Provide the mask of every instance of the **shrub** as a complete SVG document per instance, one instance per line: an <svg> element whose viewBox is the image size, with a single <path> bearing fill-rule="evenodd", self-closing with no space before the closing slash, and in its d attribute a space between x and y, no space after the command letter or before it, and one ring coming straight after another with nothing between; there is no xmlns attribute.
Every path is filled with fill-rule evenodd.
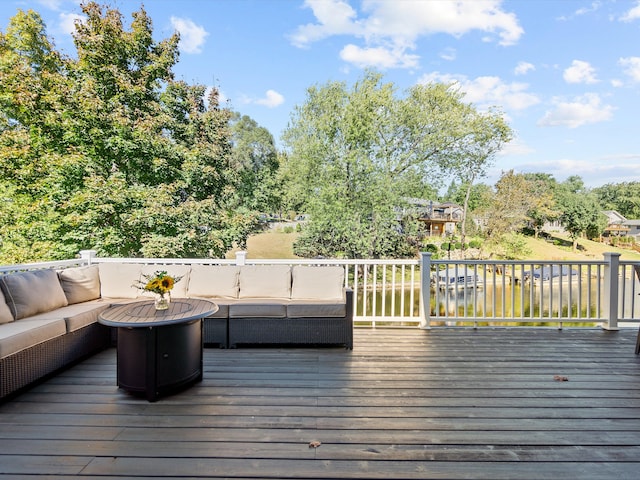
<svg viewBox="0 0 640 480"><path fill-rule="evenodd" d="M425 252L436 253L438 252L438 246L435 244L428 244L424 245L424 250Z"/></svg>
<svg viewBox="0 0 640 480"><path fill-rule="evenodd" d="M476 249L480 249L482 245L482 242L479 240L471 240L469 243L469 247L472 248Z"/></svg>

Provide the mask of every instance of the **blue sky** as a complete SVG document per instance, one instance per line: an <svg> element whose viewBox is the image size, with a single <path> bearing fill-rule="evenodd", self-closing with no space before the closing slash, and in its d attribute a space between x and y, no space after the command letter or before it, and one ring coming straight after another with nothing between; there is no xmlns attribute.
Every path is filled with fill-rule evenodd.
<svg viewBox="0 0 640 480"><path fill-rule="evenodd" d="M362 76L364 68L376 68L401 91L417 83L433 81L456 82L465 94L465 99L481 110L493 105L501 109L517 136L500 154L485 183L493 184L504 170L551 173L559 182L571 175L580 175L589 187L640 179L640 0L520 0L516 1L482 0L148 0L143 4L153 21L154 35L161 40L177 30L182 34L180 61L174 70L178 79L209 86L217 85L233 109L250 116L279 139L295 106L304 103L307 87L340 80L350 85ZM39 11L57 48L71 54L74 50L70 33L80 11L77 0L3 0L0 4L0 30L4 30L18 8ZM112 0L108 3L120 10L128 24L141 1Z"/></svg>

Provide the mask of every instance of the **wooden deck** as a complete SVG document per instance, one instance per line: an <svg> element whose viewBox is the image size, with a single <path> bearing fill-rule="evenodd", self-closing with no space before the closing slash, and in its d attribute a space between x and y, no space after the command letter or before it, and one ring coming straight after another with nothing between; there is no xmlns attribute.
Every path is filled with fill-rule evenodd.
<svg viewBox="0 0 640 480"><path fill-rule="evenodd" d="M115 387L115 350L102 352L0 406L0 476L13 479L106 478L288 478L543 479L636 479L640 477L640 358L634 354L636 329L624 331L531 329L435 329L429 332L415 329L356 330L354 351L335 348L245 348L234 350L206 349L204 382L154 403L128 395Z"/></svg>

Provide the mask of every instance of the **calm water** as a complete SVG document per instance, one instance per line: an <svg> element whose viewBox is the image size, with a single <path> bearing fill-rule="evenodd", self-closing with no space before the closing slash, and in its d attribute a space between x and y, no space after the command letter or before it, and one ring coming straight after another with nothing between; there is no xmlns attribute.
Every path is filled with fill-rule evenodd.
<svg viewBox="0 0 640 480"><path fill-rule="evenodd" d="M530 319L534 322L557 319L560 308L563 316L578 319L582 321L598 317L598 288L596 280L590 282L554 283L553 288L546 284L541 287L529 285L487 285L479 289L459 289L431 291L431 317L437 317L458 316L493 318L512 317L526 321ZM375 301L375 316L419 316L419 289L405 289L404 294L400 291L375 292L367 291L366 306L366 316L373 315ZM636 295L633 305L628 301L623 311L626 318L640 318L640 298L637 294L640 290L636 281L635 292L631 282L626 282L626 298L630 300ZM363 315L362 290L358 294L357 315Z"/></svg>

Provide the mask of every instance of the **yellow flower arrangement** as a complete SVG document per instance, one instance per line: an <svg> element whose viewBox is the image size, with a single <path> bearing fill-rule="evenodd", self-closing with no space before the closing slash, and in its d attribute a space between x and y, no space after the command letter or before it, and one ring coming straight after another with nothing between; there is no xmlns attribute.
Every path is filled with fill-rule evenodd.
<svg viewBox="0 0 640 480"><path fill-rule="evenodd" d="M176 283L183 277L180 276L172 277L165 271L157 271L150 275L142 275L146 281L139 281L134 286L145 291L147 291L158 294L161 296L171 291Z"/></svg>

